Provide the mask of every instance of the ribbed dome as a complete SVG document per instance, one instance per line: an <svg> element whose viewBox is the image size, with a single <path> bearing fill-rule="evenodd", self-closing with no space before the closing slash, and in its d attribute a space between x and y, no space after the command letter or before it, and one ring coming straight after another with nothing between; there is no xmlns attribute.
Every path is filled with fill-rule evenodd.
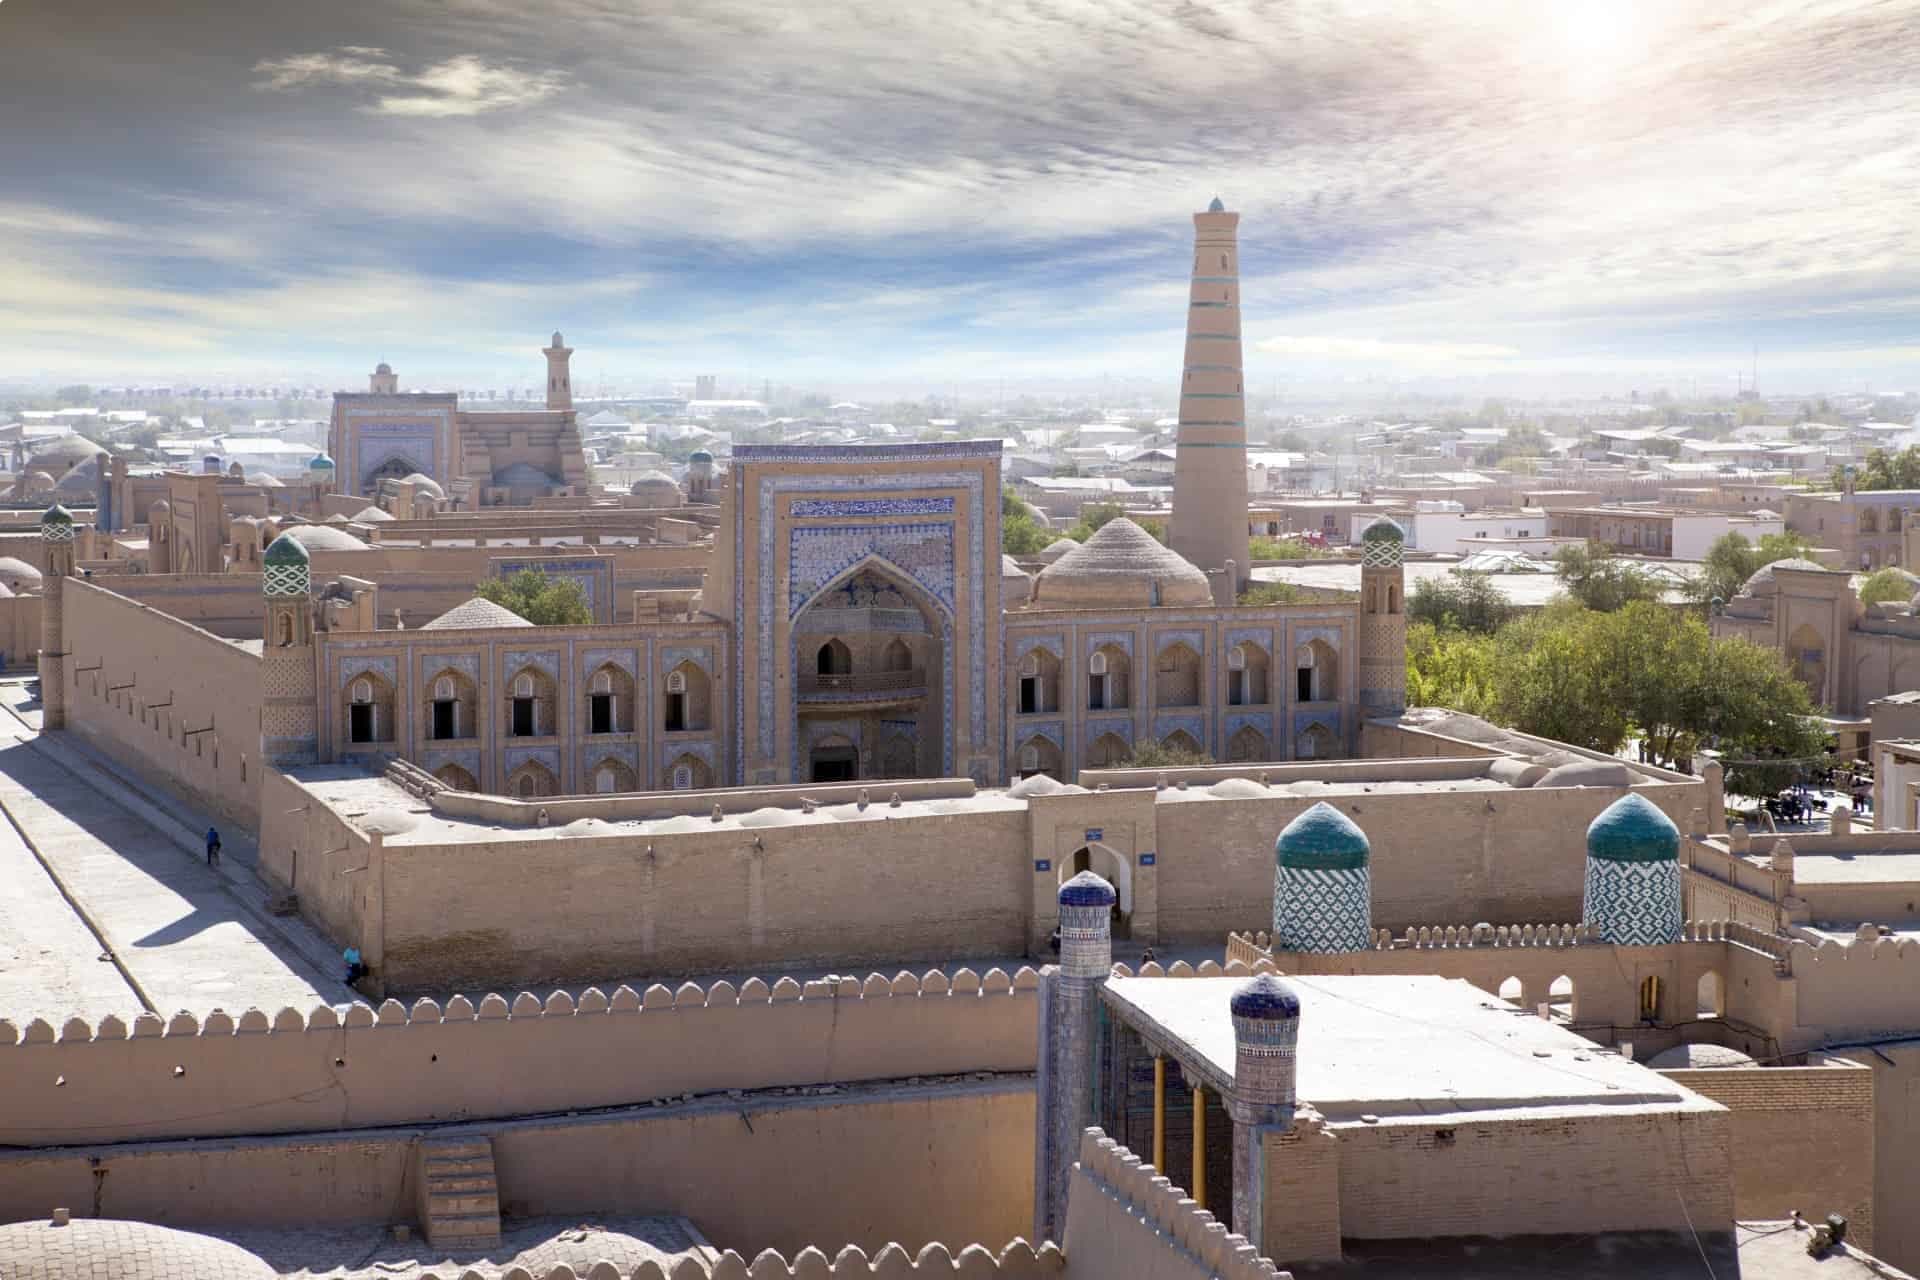
<svg viewBox="0 0 1920 1280"><path fill-rule="evenodd" d="M9 1280L94 1280L107 1276L137 1280L153 1277L191 1277L195 1280L273 1280L279 1273L258 1256L225 1240L147 1223L76 1217L62 1227L45 1220L0 1225L0 1258L5 1258Z"/></svg>
<svg viewBox="0 0 1920 1280"><path fill-rule="evenodd" d="M1028 581L1028 575L1012 556L1003 554L1001 562L1001 573L1003 580L1013 580Z"/></svg>
<svg viewBox="0 0 1920 1280"><path fill-rule="evenodd" d="M1039 573L1032 603L1039 608L1130 608L1164 606L1207 606L1213 601L1206 575L1124 516L1109 521L1084 544L1065 554Z"/></svg>
<svg viewBox="0 0 1920 1280"><path fill-rule="evenodd" d="M1300 1003L1297 995L1291 987L1272 974L1261 974L1235 990L1230 1000L1230 1012L1233 1017L1267 1019L1298 1018L1300 1011Z"/></svg>
<svg viewBox="0 0 1920 1280"><path fill-rule="evenodd" d="M1062 557L1078 548L1080 544L1071 539L1062 537L1047 545L1039 554L1038 559L1049 565L1057 561Z"/></svg>
<svg viewBox="0 0 1920 1280"><path fill-rule="evenodd" d="M1314 870L1348 870L1367 866L1370 859L1370 846L1366 836L1352 820L1328 803L1322 800L1287 824L1276 841L1275 856L1277 866Z"/></svg>
<svg viewBox="0 0 1920 1280"><path fill-rule="evenodd" d="M1608 807L1589 826L1587 836L1588 857L1595 860L1620 863L1645 863L1678 860L1679 832L1674 823L1659 809L1641 795L1631 792Z"/></svg>
<svg viewBox="0 0 1920 1280"><path fill-rule="evenodd" d="M310 551L364 551L369 549L366 543L341 529L327 525L301 524L289 527L281 536L294 538Z"/></svg>
<svg viewBox="0 0 1920 1280"><path fill-rule="evenodd" d="M1117 894L1111 884L1091 871L1081 871L1061 885L1058 894L1058 903L1062 906L1112 906L1117 900Z"/></svg>
<svg viewBox="0 0 1920 1280"><path fill-rule="evenodd" d="M1773 576L1775 569L1829 571L1826 566L1801 558L1790 558L1765 565L1748 578L1738 594L1751 596L1773 594L1778 590Z"/></svg>
<svg viewBox="0 0 1920 1280"><path fill-rule="evenodd" d="M420 630L451 630L484 629L507 627L532 627L532 623L500 605L480 597L476 597L423 625Z"/></svg>
<svg viewBox="0 0 1920 1280"><path fill-rule="evenodd" d="M437 499L443 499L447 496L442 486L432 478L422 473L416 472L410 474L403 478L403 482L415 486L416 490L427 493Z"/></svg>

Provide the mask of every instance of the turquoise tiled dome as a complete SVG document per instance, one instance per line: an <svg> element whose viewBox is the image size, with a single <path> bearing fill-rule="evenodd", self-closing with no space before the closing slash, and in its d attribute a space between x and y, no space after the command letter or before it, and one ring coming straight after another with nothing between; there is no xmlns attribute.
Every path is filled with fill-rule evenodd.
<svg viewBox="0 0 1920 1280"><path fill-rule="evenodd" d="M283 533L270 544L263 556L263 563L272 566L307 566L310 562L310 555L306 548L300 541L289 534Z"/></svg>
<svg viewBox="0 0 1920 1280"><path fill-rule="evenodd" d="M1387 541L1405 543L1405 532L1398 523L1387 517L1379 516L1362 531L1361 540L1366 543L1383 542Z"/></svg>
<svg viewBox="0 0 1920 1280"><path fill-rule="evenodd" d="M1288 824L1279 835L1275 847L1276 866L1317 870L1346 870L1366 867L1370 859L1370 845L1364 833L1352 820L1322 800Z"/></svg>
<svg viewBox="0 0 1920 1280"><path fill-rule="evenodd" d="M1644 863L1678 860L1679 832L1674 823L1657 807L1638 793L1629 793L1608 807L1590 824L1587 834L1588 856L1593 859L1618 863Z"/></svg>
<svg viewBox="0 0 1920 1280"><path fill-rule="evenodd" d="M43 527L54 526L62 526L71 527L74 523L72 513L61 504L56 503L44 512L40 522Z"/></svg>

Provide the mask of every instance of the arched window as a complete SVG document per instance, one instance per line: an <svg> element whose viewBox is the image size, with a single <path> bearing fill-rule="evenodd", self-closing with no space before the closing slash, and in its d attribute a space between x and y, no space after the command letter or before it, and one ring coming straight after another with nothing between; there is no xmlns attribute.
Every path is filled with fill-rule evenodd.
<svg viewBox="0 0 1920 1280"><path fill-rule="evenodd" d="M595 791L602 794L608 794L616 791L616 778L613 769L607 766L603 766L595 774Z"/></svg>
<svg viewBox="0 0 1920 1280"><path fill-rule="evenodd" d="M278 619L278 643L280 647L290 647L293 643L293 616L289 613L283 612Z"/></svg>
<svg viewBox="0 0 1920 1280"><path fill-rule="evenodd" d="M819 647L816 656L817 673L821 675L842 675L850 673L852 664L850 648L838 638L829 641Z"/></svg>
<svg viewBox="0 0 1920 1280"><path fill-rule="evenodd" d="M691 660L686 660L665 676L665 695L662 700L664 729L669 732L706 730L711 712L710 682L705 672Z"/></svg>
<svg viewBox="0 0 1920 1280"><path fill-rule="evenodd" d="M676 765L672 771L671 785L673 790L692 790L693 782L692 768L687 765Z"/></svg>
<svg viewBox="0 0 1920 1280"><path fill-rule="evenodd" d="M349 740L353 743L370 743L377 740L378 727L373 687L370 680L363 678L354 681L350 691L349 724Z"/></svg>
<svg viewBox="0 0 1920 1280"><path fill-rule="evenodd" d="M1639 1018L1644 1022L1654 1022L1659 1020L1663 993L1663 983L1658 975L1649 975L1642 979L1639 989Z"/></svg>
<svg viewBox="0 0 1920 1280"><path fill-rule="evenodd" d="M512 693L511 735L525 737L536 736L538 731L537 716L537 702L535 684L531 674L522 672L513 680Z"/></svg>
<svg viewBox="0 0 1920 1280"><path fill-rule="evenodd" d="M603 669L594 674L590 682L589 703L589 732L595 734L609 734L617 731L618 708L612 673Z"/></svg>
<svg viewBox="0 0 1920 1280"><path fill-rule="evenodd" d="M1696 1016L1700 1019L1717 1019L1724 1016L1724 989L1720 974L1714 970L1707 970L1698 981L1696 991Z"/></svg>
<svg viewBox="0 0 1920 1280"><path fill-rule="evenodd" d="M454 682L450 676L441 676L435 681L433 703L433 731L432 736L435 740L459 738L459 722L457 692Z"/></svg>

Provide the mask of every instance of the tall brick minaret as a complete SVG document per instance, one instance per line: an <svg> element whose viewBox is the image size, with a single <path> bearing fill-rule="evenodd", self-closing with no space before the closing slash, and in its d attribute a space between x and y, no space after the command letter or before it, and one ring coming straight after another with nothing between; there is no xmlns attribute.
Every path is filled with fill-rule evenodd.
<svg viewBox="0 0 1920 1280"><path fill-rule="evenodd" d="M1171 537L1172 549L1211 576L1217 604L1230 604L1249 578L1245 407L1238 280L1237 225L1239 217L1215 197L1207 211L1194 214L1196 241L1180 402ZM1231 582L1224 578L1229 564L1233 565Z"/></svg>
<svg viewBox="0 0 1920 1280"><path fill-rule="evenodd" d="M548 409L570 410L573 406L570 382L569 362L573 349L565 346L561 332L554 331L551 345L543 350L548 366L548 381L546 403Z"/></svg>

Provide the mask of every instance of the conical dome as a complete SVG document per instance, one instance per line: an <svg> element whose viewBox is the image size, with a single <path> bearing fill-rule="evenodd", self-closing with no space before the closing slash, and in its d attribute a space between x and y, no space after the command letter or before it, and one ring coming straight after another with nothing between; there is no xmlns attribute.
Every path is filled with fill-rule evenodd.
<svg viewBox="0 0 1920 1280"><path fill-rule="evenodd" d="M1370 844L1363 831L1349 818L1327 802L1321 800L1285 826L1275 843L1276 866L1315 870L1343 870L1366 867L1370 860Z"/></svg>
<svg viewBox="0 0 1920 1280"><path fill-rule="evenodd" d="M262 557L265 565L304 566L310 564L310 553L300 540L289 533L282 533L269 546Z"/></svg>
<svg viewBox="0 0 1920 1280"><path fill-rule="evenodd" d="M1111 907L1117 900L1117 893L1111 884L1103 878L1090 871L1081 871L1061 885L1058 895L1058 903L1063 906L1078 906Z"/></svg>
<svg viewBox="0 0 1920 1280"><path fill-rule="evenodd" d="M1124 516L1110 521L1080 545L1041 571L1034 588L1033 605L1039 608L1132 608L1162 606L1203 607L1212 603L1212 592L1205 574Z"/></svg>
<svg viewBox="0 0 1920 1280"><path fill-rule="evenodd" d="M1675 824L1658 808L1638 793L1629 793L1608 807L1590 824L1587 834L1588 858L1617 863L1645 863L1678 860L1680 834Z"/></svg>
<svg viewBox="0 0 1920 1280"><path fill-rule="evenodd" d="M1300 1003L1297 995L1291 987L1272 974L1260 974L1236 990L1230 1000L1230 1012L1233 1017L1265 1019L1298 1018L1300 1011Z"/></svg>

